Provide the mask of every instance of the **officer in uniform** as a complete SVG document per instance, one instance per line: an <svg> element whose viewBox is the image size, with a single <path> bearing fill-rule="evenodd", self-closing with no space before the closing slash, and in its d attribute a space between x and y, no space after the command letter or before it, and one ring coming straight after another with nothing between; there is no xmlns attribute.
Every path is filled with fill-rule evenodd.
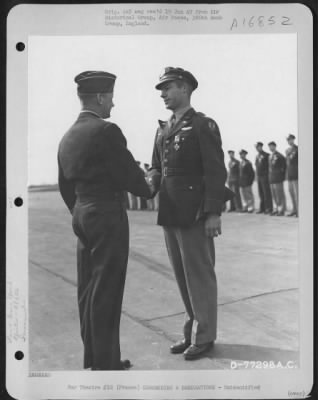
<svg viewBox="0 0 318 400"><path fill-rule="evenodd" d="M273 212L270 214L272 215L284 216L286 209L286 201L283 183L284 183L286 171L286 161L284 156L276 150L276 144L273 140L267 144L271 152L272 153L269 158L269 180L272 196L274 207Z"/></svg>
<svg viewBox="0 0 318 400"><path fill-rule="evenodd" d="M226 171L219 130L215 121L196 111L190 105L191 94L198 86L197 80L191 73L180 68L167 67L155 88L161 91L161 96L167 108L173 112L169 121L159 121L159 127L156 134L151 170L148 176L154 186L159 192L159 201L158 224L163 226L166 246L186 310L186 315L182 340L171 346L171 353L184 353L185 360L191 360L199 357L205 353L213 346L217 332L217 285L214 267L215 261L214 238L221 234L221 213L225 199L225 191Z"/></svg>
<svg viewBox="0 0 318 400"><path fill-rule="evenodd" d="M291 134L288 135L287 140L289 146L286 152L287 173L288 187L292 202L292 209L288 216L298 216L298 147L295 143L295 136Z"/></svg>
<svg viewBox="0 0 318 400"><path fill-rule="evenodd" d="M240 167L240 178L239 182L241 194L243 205L243 212L253 213L254 209L254 197L252 189L252 185L255 177L255 173L252 164L245 156L249 153L243 149L239 153L241 158Z"/></svg>
<svg viewBox="0 0 318 400"><path fill-rule="evenodd" d="M233 199L232 200L231 199L229 212L234 211L241 211L242 209L242 205L239 187L239 169L240 163L235 157L235 153L233 150L229 150L228 153L230 157L230 160L228 164L228 178L227 182L228 182L229 189L233 191L235 195Z"/></svg>
<svg viewBox="0 0 318 400"><path fill-rule="evenodd" d="M72 224L74 232L78 238L77 256L78 278L78 298L81 334L84 345L84 368L95 370L119 370L129 366L129 361L123 362L120 358L119 327L128 256L129 242L128 223L124 199L124 191L132 192L137 196L151 197L151 192L140 169L126 146L126 140L119 127L113 123L105 121L110 115L110 111L113 106L113 89L116 76L107 72L97 71L85 71L75 77L78 95L82 108L78 118L62 138L58 149L59 186L62 197L73 217Z"/></svg>
<svg viewBox="0 0 318 400"><path fill-rule="evenodd" d="M263 150L263 142L257 142L255 146L258 153L256 157L255 165L256 167L256 173L258 184L258 188L260 203L259 209L257 213L261 213L270 214L272 211L272 199L270 187L269 183L268 172L269 169L268 164L269 154Z"/></svg>

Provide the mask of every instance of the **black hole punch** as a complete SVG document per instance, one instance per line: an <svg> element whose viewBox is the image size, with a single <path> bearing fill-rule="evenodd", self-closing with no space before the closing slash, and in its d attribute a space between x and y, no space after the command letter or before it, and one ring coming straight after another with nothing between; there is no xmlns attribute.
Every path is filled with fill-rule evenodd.
<svg viewBox="0 0 318 400"><path fill-rule="evenodd" d="M21 351L17 351L15 354L15 358L18 360L22 360L24 357L24 353Z"/></svg>
<svg viewBox="0 0 318 400"><path fill-rule="evenodd" d="M19 197L15 198L14 202L15 206L19 207L23 205L23 199Z"/></svg>
<svg viewBox="0 0 318 400"><path fill-rule="evenodd" d="M20 52L24 50L25 48L25 44L22 42L18 42L16 45L16 47L17 51L21 51Z"/></svg>

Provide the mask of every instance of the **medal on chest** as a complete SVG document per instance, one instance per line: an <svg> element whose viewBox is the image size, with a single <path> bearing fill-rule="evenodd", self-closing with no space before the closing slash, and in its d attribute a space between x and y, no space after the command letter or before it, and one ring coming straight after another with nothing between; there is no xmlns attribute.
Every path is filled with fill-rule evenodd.
<svg viewBox="0 0 318 400"><path fill-rule="evenodd" d="M176 135L174 141L174 148L177 152L179 150L180 146L180 135Z"/></svg>

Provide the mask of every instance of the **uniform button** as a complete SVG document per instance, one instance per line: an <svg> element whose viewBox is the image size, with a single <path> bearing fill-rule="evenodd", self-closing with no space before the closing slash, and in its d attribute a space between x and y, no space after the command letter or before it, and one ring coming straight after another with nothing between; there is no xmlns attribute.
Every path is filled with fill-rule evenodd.
<svg viewBox="0 0 318 400"><path fill-rule="evenodd" d="M166 144L169 144L169 140L166 140Z"/></svg>
<svg viewBox="0 0 318 400"><path fill-rule="evenodd" d="M189 186L189 189L192 190L193 188L193 186Z"/></svg>
<svg viewBox="0 0 318 400"><path fill-rule="evenodd" d="M167 160L165 157L164 162L168 162L168 158Z"/></svg>
<svg viewBox="0 0 318 400"><path fill-rule="evenodd" d="M169 150L167 149L166 148L165 153L168 153Z"/></svg>

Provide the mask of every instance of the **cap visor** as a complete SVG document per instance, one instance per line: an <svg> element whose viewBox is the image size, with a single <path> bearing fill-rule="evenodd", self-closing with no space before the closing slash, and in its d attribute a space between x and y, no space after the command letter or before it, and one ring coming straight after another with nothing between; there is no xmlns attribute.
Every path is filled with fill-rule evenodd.
<svg viewBox="0 0 318 400"><path fill-rule="evenodd" d="M155 87L158 91L159 90L163 87L162 86L168 82L174 81L177 79L175 78L170 77L172 78L170 78L168 77L164 79L158 83Z"/></svg>

